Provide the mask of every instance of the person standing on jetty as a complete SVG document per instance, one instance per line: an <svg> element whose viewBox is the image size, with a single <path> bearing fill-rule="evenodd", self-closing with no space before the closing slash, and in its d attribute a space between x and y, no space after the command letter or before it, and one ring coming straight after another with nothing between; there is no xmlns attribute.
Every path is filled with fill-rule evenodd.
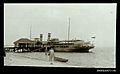
<svg viewBox="0 0 120 74"><path fill-rule="evenodd" d="M45 46L45 54L47 57L48 53L48 52L50 49L51 48L49 44L46 48Z"/></svg>
<svg viewBox="0 0 120 74"><path fill-rule="evenodd" d="M51 47L48 53L49 57L50 64L53 64L54 56L55 56L54 53L54 46L51 46Z"/></svg>
<svg viewBox="0 0 120 74"><path fill-rule="evenodd" d="M48 47L45 47L45 55L47 55Z"/></svg>

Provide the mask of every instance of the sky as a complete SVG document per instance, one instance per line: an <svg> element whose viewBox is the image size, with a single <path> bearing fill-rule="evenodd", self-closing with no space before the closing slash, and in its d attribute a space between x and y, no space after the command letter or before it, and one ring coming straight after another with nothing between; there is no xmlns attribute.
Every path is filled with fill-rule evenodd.
<svg viewBox="0 0 120 74"><path fill-rule="evenodd" d="M69 39L78 39L88 41L92 41L91 37L95 36L95 46L100 47L116 47L116 12L117 4L115 3L91 3L78 3L58 4L53 3L55 4L50 3L46 4L41 3L35 4L25 4L5 3L4 6L4 45L13 45L13 42L21 38L30 38L30 25L31 27L31 37L34 38L39 38L41 33L42 35L43 33L43 40L47 40L47 37L48 33L51 33L51 37L54 38L59 38L59 40L63 40L68 39L68 29L69 21L68 19L70 18L70 37Z"/></svg>

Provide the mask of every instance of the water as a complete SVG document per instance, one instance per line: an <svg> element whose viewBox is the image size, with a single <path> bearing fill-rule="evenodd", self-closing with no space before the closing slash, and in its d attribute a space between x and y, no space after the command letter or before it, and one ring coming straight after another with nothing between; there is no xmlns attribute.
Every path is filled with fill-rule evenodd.
<svg viewBox="0 0 120 74"><path fill-rule="evenodd" d="M116 62L115 64L116 61L115 60L116 55L115 57L115 49L107 48L102 49L100 48L96 48L91 51L93 52L87 53L56 53L56 55L64 57L69 59L69 63L77 66L93 67L100 68L115 68L116 64L115 66Z"/></svg>
<svg viewBox="0 0 120 74"><path fill-rule="evenodd" d="M69 65L78 66L90 67L101 68L115 68L116 66L116 61L115 57L116 59L115 49L111 48L96 48L92 49L90 53L83 53L67 52L68 53L62 52L55 52L55 56L65 58L69 59L68 60L67 64ZM34 59L45 61L49 60L45 58L45 53L43 52L33 52L31 53L10 53L9 54L7 53L8 55L6 55L5 61L6 64L7 62L6 60L8 59L7 56L9 55L9 59L10 59L10 54L11 54L11 57L13 54L15 58L16 57L20 59L21 59L20 57L22 57L31 59L36 60ZM20 56L18 57L16 56ZM13 63L15 63L14 61Z"/></svg>

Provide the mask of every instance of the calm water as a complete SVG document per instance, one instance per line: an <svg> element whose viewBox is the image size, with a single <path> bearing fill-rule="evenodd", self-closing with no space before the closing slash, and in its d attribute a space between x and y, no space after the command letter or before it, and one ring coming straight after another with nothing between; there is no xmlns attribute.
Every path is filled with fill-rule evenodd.
<svg viewBox="0 0 120 74"><path fill-rule="evenodd" d="M65 57L69 59L69 63L75 65L79 66L94 67L101 68L99 67L110 68L115 68L116 66L116 59L114 58L116 58L115 54L116 56L115 51L116 53L115 49L109 48L103 48L105 49L99 48L95 48L91 50L91 53L56 53L57 56L60 56Z"/></svg>
<svg viewBox="0 0 120 74"><path fill-rule="evenodd" d="M66 63L68 64L76 66L83 66L88 67L103 68L115 68L116 66L116 58L115 60L116 56L116 52L115 50L117 49L111 48L95 48L93 49L92 49L90 53L81 53L69 52L65 53L63 52L55 52L55 56L61 57L69 59L70 60ZM12 53L14 54L25 57L29 57L28 56L32 58L38 58L42 60L45 60L45 58L41 56L45 56L44 52L33 52L31 53Z"/></svg>

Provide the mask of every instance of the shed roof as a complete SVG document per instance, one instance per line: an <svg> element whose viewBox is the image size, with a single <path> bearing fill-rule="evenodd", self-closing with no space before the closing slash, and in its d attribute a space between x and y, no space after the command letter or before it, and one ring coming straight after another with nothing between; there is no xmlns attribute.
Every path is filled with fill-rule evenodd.
<svg viewBox="0 0 120 74"><path fill-rule="evenodd" d="M35 42L31 40L26 38L22 38L14 42L14 44L19 43L31 43Z"/></svg>

